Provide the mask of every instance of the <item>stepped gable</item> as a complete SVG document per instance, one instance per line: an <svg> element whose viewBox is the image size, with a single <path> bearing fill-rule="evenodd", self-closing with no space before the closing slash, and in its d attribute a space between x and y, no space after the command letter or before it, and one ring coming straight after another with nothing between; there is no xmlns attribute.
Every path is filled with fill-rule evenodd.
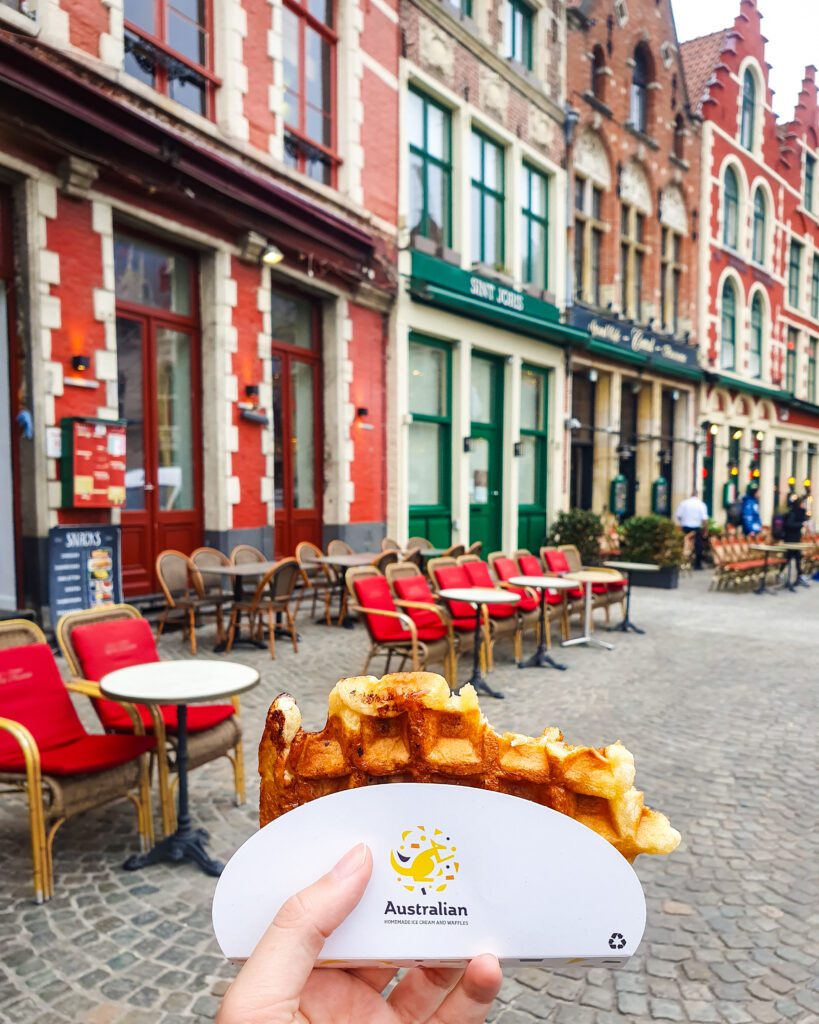
<svg viewBox="0 0 819 1024"><path fill-rule="evenodd" d="M698 113L706 96L707 90L726 44L730 30L724 29L682 43L680 49L690 98L693 110Z"/></svg>
<svg viewBox="0 0 819 1024"><path fill-rule="evenodd" d="M670 853L681 839L663 815L644 807L643 794L634 789L634 759L620 742L599 749L566 745L558 728L548 728L537 738L512 733L496 734L482 714L474 689L468 685L455 695L441 676L420 672L388 675L379 680L371 676L341 680L330 693L327 725L320 731L312 734L301 729L301 714L293 696L280 694L270 707L259 751L261 826L310 800L352 788L384 782L442 783L474 786L524 798L564 813L596 831L631 861L640 853Z"/></svg>

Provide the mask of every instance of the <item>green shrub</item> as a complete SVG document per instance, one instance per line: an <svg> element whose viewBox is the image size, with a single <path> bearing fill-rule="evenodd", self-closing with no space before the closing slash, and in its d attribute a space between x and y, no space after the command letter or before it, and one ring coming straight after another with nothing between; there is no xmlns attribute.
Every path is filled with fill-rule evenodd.
<svg viewBox="0 0 819 1024"><path fill-rule="evenodd" d="M548 534L547 543L550 547L564 544L574 545L578 548L583 565L597 565L600 561L600 538L603 532L603 525L599 516L589 511L580 509L572 509L559 513Z"/></svg>
<svg viewBox="0 0 819 1024"><path fill-rule="evenodd" d="M626 520L623 525L621 554L622 560L654 564L665 568L680 567L683 559L683 531L669 519L658 515L649 515Z"/></svg>

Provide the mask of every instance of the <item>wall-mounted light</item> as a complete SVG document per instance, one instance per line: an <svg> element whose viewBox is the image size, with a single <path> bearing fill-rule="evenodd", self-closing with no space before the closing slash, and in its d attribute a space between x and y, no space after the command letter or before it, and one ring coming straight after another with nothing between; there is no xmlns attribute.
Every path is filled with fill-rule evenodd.
<svg viewBox="0 0 819 1024"><path fill-rule="evenodd" d="M756 440L761 441L764 439L764 433L761 431L757 431L756 436Z"/></svg>
<svg viewBox="0 0 819 1024"><path fill-rule="evenodd" d="M259 385L255 384L247 384L245 387L245 394L246 396L254 406L258 404L259 396Z"/></svg>
<svg viewBox="0 0 819 1024"><path fill-rule="evenodd" d="M743 435L743 429L736 429L732 435L732 439L736 441L741 439Z"/></svg>
<svg viewBox="0 0 819 1024"><path fill-rule="evenodd" d="M760 476L760 470L757 468L752 471L752 477L757 480Z"/></svg>
<svg viewBox="0 0 819 1024"><path fill-rule="evenodd" d="M588 372L588 380L592 383L596 383L598 380L598 372L595 368L591 368Z"/></svg>
<svg viewBox="0 0 819 1024"><path fill-rule="evenodd" d="M737 466L732 466L731 469L731 476L734 477L738 476L739 471Z"/></svg>
<svg viewBox="0 0 819 1024"><path fill-rule="evenodd" d="M463 437L463 452L468 453L472 452L473 448L473 439L471 436Z"/></svg>
<svg viewBox="0 0 819 1024"><path fill-rule="evenodd" d="M564 425L565 429L572 431L576 431L580 429L582 425L580 420L575 417L569 417L564 420Z"/></svg>
<svg viewBox="0 0 819 1024"><path fill-rule="evenodd" d="M678 389L673 389L671 392L671 398L674 402L678 401L680 397L680 393Z"/></svg>
<svg viewBox="0 0 819 1024"><path fill-rule="evenodd" d="M266 266L275 266L282 262L284 258L284 254L280 248L274 244L269 244L264 250L261 257L262 264Z"/></svg>
<svg viewBox="0 0 819 1024"><path fill-rule="evenodd" d="M84 373L89 370L91 363L90 357L83 355L76 355L72 357L71 364L73 370L79 373Z"/></svg>
<svg viewBox="0 0 819 1024"><path fill-rule="evenodd" d="M788 484L790 487L794 487L796 483L796 479L793 475L788 478Z"/></svg>
<svg viewBox="0 0 819 1024"><path fill-rule="evenodd" d="M710 427L710 431L711 435L715 435L719 433L719 426L716 424L712 424Z"/></svg>
<svg viewBox="0 0 819 1024"><path fill-rule="evenodd" d="M513 453L516 458L522 457L523 449L522 442L514 442L513 449Z"/></svg>
<svg viewBox="0 0 819 1024"><path fill-rule="evenodd" d="M804 487L809 489L811 486L811 480L810 478L806 478L803 482Z"/></svg>
<svg viewBox="0 0 819 1024"><path fill-rule="evenodd" d="M356 408L355 419L360 429L365 430L371 430L375 429L374 424L365 422L366 419L369 415L369 408L361 406Z"/></svg>

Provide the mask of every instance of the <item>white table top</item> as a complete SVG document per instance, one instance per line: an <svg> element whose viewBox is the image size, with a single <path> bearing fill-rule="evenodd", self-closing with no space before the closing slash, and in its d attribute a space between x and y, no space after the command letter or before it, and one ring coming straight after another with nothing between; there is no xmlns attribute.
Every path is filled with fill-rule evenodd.
<svg viewBox="0 0 819 1024"><path fill-rule="evenodd" d="M147 704L183 704L206 703L241 693L257 685L260 676L255 669L237 662L186 659L155 662L132 666L109 673L100 680L100 687L105 695L114 699Z"/></svg>
<svg viewBox="0 0 819 1024"><path fill-rule="evenodd" d="M196 570L203 574L209 574L231 576L260 576L265 574L276 565L277 561L265 561L263 562L253 562L237 564L221 565L196 566Z"/></svg>
<svg viewBox="0 0 819 1024"><path fill-rule="evenodd" d="M815 545L811 542L787 542L784 541L771 544L754 544L750 545L751 550L774 552L786 550L807 550Z"/></svg>
<svg viewBox="0 0 819 1024"><path fill-rule="evenodd" d="M659 572L660 567L654 564L624 561L611 560L602 563L607 567L629 571Z"/></svg>
<svg viewBox="0 0 819 1024"><path fill-rule="evenodd" d="M349 553L330 556L330 554L315 558L317 562L343 568L352 568L371 564L373 560L388 552L376 552L368 553L364 552L362 553Z"/></svg>
<svg viewBox="0 0 819 1024"><path fill-rule="evenodd" d="M531 587L539 589L562 590L576 589L577 584L576 581L567 579L563 577L545 576L532 576L523 575L511 577L507 582L515 586L527 587Z"/></svg>
<svg viewBox="0 0 819 1024"><path fill-rule="evenodd" d="M598 572L591 570L584 570L568 574L568 578L586 584L604 584L616 582L616 578L609 574Z"/></svg>
<svg viewBox="0 0 819 1024"><path fill-rule="evenodd" d="M521 596L505 590L480 587L472 588L447 588L440 591L440 596L446 600L461 601L475 605L480 604L489 604L516 603L520 601Z"/></svg>

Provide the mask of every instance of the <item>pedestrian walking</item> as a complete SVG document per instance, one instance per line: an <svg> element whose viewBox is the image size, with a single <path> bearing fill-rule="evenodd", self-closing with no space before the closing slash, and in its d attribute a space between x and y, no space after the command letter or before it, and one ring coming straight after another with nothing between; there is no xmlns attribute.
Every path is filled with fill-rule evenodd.
<svg viewBox="0 0 819 1024"><path fill-rule="evenodd" d="M742 500L741 516L743 531L746 537L755 538L760 534L762 529L760 507L758 497L758 486L750 484Z"/></svg>
<svg viewBox="0 0 819 1024"><path fill-rule="evenodd" d="M794 496L784 522L784 543L800 543L802 535L807 516L804 496ZM788 550L788 576L790 580L790 563L795 561L796 569L796 585L808 587L810 583L802 573L802 555L800 550Z"/></svg>
<svg viewBox="0 0 819 1024"><path fill-rule="evenodd" d="M706 504L699 498L698 491L694 489L690 497L684 500L678 505L675 516L685 534L694 534L694 570L702 570L703 539L702 528L709 518L709 514Z"/></svg>

